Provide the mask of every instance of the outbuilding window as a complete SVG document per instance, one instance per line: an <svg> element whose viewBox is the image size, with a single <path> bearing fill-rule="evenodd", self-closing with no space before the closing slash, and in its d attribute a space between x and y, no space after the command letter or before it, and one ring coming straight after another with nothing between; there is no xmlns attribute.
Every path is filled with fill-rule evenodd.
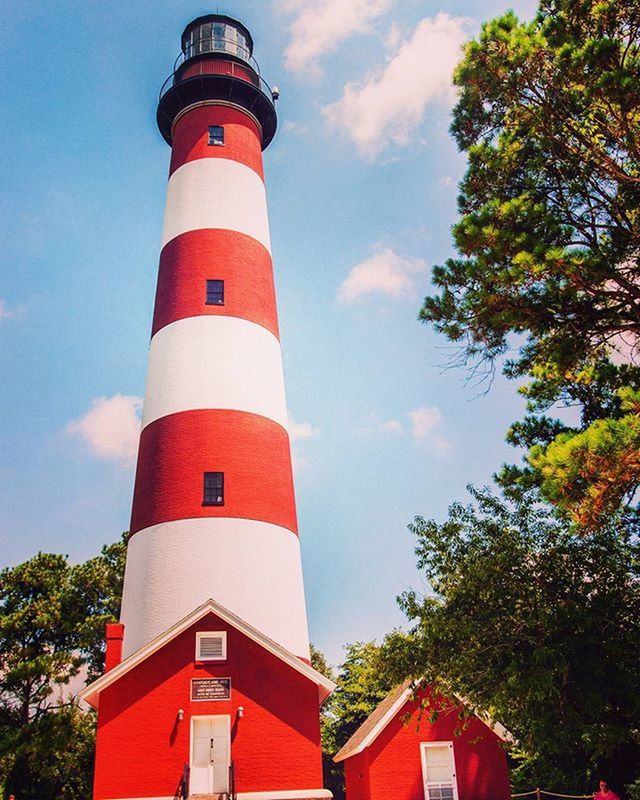
<svg viewBox="0 0 640 800"><path fill-rule="evenodd" d="M421 744L422 767L425 795L425 800L458 800L458 796L453 747L453 742L429 742Z"/></svg>
<svg viewBox="0 0 640 800"><path fill-rule="evenodd" d="M208 145L224 145L224 126L208 126Z"/></svg>
<svg viewBox="0 0 640 800"><path fill-rule="evenodd" d="M227 639L225 631L209 631L205 632L196 632L196 653L195 658L199 661L207 661L226 660L227 656Z"/></svg>
<svg viewBox="0 0 640 800"><path fill-rule="evenodd" d="M224 472L204 472L203 505L212 506L217 506L224 505Z"/></svg>
<svg viewBox="0 0 640 800"><path fill-rule="evenodd" d="M208 279L206 282L206 304L211 305L224 305L224 281L217 279Z"/></svg>

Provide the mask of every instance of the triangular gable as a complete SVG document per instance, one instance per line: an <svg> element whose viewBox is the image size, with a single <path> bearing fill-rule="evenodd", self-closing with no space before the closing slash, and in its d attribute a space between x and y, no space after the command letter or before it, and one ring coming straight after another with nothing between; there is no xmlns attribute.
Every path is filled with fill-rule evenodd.
<svg viewBox="0 0 640 800"><path fill-rule="evenodd" d="M334 762L341 762L361 752L367 747L371 745L388 724L399 714L404 706L411 699L416 687L409 679L402 684L394 688L381 702L350 738L334 757ZM486 725L503 741L511 741L513 737L501 724L495 722L486 716L475 715ZM463 704L463 699L457 698Z"/></svg>
<svg viewBox="0 0 640 800"><path fill-rule="evenodd" d="M312 667L230 611L213 600L209 599L166 631L145 645L108 672L84 688L79 694L79 698L85 701L93 707L98 709L100 693L159 650L207 614L212 613L271 653L318 686L320 704L335 690L335 684Z"/></svg>

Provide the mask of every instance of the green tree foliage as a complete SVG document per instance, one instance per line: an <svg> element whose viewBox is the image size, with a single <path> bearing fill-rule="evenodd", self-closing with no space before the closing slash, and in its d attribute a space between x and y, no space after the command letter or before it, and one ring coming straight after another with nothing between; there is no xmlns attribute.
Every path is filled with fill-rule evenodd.
<svg viewBox="0 0 640 800"><path fill-rule="evenodd" d="M118 543L104 547L99 556L79 565L70 565L65 556L40 553L28 561L0 572L0 764L6 786L23 800L46 800L51 797L91 797L91 771L87 766L92 744L94 715L81 713L70 694L69 682L78 676L85 664L90 678L102 672L104 655L104 623L118 618L127 538L123 535ZM79 772L72 775L69 771L75 763Z"/></svg>
<svg viewBox="0 0 640 800"><path fill-rule="evenodd" d="M579 536L564 519L539 502L537 490L522 491L508 501L484 491L472 490L474 505L452 505L446 523L417 518L411 527L417 538L418 565L434 592L425 596L409 591L401 599L401 604L414 625L410 647L397 650L399 675L425 678L446 696L463 695L471 709L482 709L506 726L516 738L519 767L511 776L522 789L534 785L588 791L599 769L618 787L640 777L640 567L637 533L614 519L604 528Z"/></svg>
<svg viewBox="0 0 640 800"><path fill-rule="evenodd" d="M630 435L635 410L624 409L620 389L640 390L640 371L630 363L615 365L610 358L614 350L628 362L632 351L639 355L640 311L640 2L636 0L541 0L535 20L523 25L511 12L484 25L478 40L469 43L454 78L460 90L451 131L469 160L459 196L460 218L452 230L459 256L432 270L438 294L426 298L420 317L460 345L462 359L489 364L515 347L518 354L505 364L507 376L532 379L525 390L533 413L511 436L538 448L523 474L508 471L502 478L542 481L538 471L544 467L543 493L582 523L597 526L603 515L628 500L640 483L637 459L625 456L625 479L619 482L615 464L629 441L637 452L637 435ZM540 416L556 402L580 407L581 425L572 429ZM592 490L594 461L587 456L597 453L599 469L607 471L606 486ZM541 452L561 431L564 436L546 461ZM570 446L570 436L583 433L587 436ZM612 419L613 426L591 425L602 419ZM573 478L585 489L574 493ZM577 460L571 468L564 457Z"/></svg>
<svg viewBox="0 0 640 800"><path fill-rule="evenodd" d="M380 646L374 642L356 642L345 646L346 657L338 669L337 688L332 696L330 712L333 718L330 728L328 742L329 750L334 754L342 747L393 687L397 681L388 672L385 642Z"/></svg>
<svg viewBox="0 0 640 800"><path fill-rule="evenodd" d="M426 299L424 315L455 340L464 338L470 354L495 355L504 352L510 333L524 333L529 337L519 364L528 371L532 363L552 361L563 368L573 367L622 332L640 333L637 310L640 299L640 228L639 224L640 188L640 5L637 1L543 0L534 23L520 24L512 12L484 25L479 40L470 42L454 77L461 90L451 129L461 149L468 151L469 167L461 187L460 205L461 219L454 227L454 239L462 257L436 270L435 277L442 295Z"/></svg>
<svg viewBox="0 0 640 800"><path fill-rule="evenodd" d="M529 462L542 478L541 488L544 494L560 507L572 513L578 522L587 527L615 512L625 495L631 499L637 488L640 471L640 391L627 387L618 391L621 413L621 417L596 420L580 432L563 432L545 447L537 443L530 451Z"/></svg>
<svg viewBox="0 0 640 800"><path fill-rule="evenodd" d="M100 676L104 669L105 645L105 624L119 620L126 554L127 533L123 533L119 541L112 544L103 546L100 555L85 562L74 568L73 580L79 605L78 612L78 631L79 644L87 660L89 681Z"/></svg>
<svg viewBox="0 0 640 800"><path fill-rule="evenodd" d="M64 556L40 553L29 561L0 573L0 713L3 724L23 726L39 719L53 708L61 704L58 689L79 673L83 660L78 650L76 599L71 579L71 570Z"/></svg>
<svg viewBox="0 0 640 800"><path fill-rule="evenodd" d="M90 799L92 795L95 735L95 716L91 713L84 713L76 706L72 704L53 713L45 714L40 718L19 729L11 740L12 752L11 764L5 779L6 792L12 792L21 800L77 800L84 798Z"/></svg>
<svg viewBox="0 0 640 800"><path fill-rule="evenodd" d="M333 668L327 661L323 653L312 643L310 645L310 658L312 667L330 680L335 681L335 676Z"/></svg>

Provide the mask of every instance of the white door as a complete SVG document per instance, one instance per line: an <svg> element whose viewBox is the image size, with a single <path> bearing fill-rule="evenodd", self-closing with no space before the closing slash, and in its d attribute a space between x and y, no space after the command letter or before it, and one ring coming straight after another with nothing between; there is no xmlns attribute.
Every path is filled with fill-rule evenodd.
<svg viewBox="0 0 640 800"><path fill-rule="evenodd" d="M452 742L430 742L421 744L421 753L425 800L458 800L456 773Z"/></svg>
<svg viewBox="0 0 640 800"><path fill-rule="evenodd" d="M192 740L191 751L190 794L208 794L227 793L229 789L230 739L230 717L225 715L206 717L192 717Z"/></svg>

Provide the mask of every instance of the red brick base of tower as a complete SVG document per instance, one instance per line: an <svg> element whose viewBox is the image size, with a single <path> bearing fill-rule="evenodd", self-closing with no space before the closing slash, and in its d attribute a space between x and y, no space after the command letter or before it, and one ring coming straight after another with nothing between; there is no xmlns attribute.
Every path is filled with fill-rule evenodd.
<svg viewBox="0 0 640 800"><path fill-rule="evenodd" d="M268 792L270 798L314 789L316 798L322 786L318 686L264 647L214 614L208 613L102 690L99 699L94 800L110 800L130 798L171 798L180 796L184 766L190 762L192 751L192 718L223 715L230 720L230 751L235 773L235 791L239 794ZM200 631L226 632L226 659L222 661L196 661L196 633ZM192 700L192 679L229 678L231 682L230 698L219 700Z"/></svg>

